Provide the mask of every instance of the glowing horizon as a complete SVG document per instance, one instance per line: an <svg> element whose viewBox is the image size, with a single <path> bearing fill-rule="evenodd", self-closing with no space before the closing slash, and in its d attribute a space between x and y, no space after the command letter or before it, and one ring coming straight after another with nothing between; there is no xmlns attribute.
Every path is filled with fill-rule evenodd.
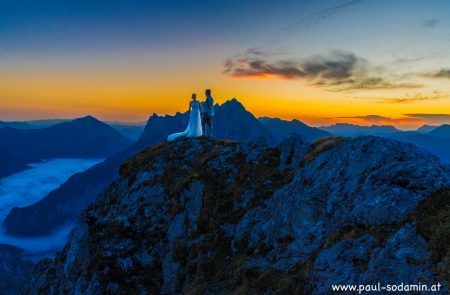
<svg viewBox="0 0 450 295"><path fill-rule="evenodd" d="M312 126L330 125L339 122L363 125L393 125L401 129L414 129L425 124L436 125L450 122L450 41L448 37L450 4L446 1L435 1L432 6L420 1L377 2L329 0L318 3L307 1L287 1L283 3L262 0L257 4L220 1L211 4L177 1L166 3L149 3L138 1L109 5L104 0L87 3L44 1L41 6L31 3L24 9L20 3L6 4L0 15L0 120L7 121L80 117L89 114L106 121L145 121L153 112L162 115L185 111L192 91L202 100L204 88L211 88L216 102L221 103L235 97L257 117L265 116L300 120Z"/></svg>

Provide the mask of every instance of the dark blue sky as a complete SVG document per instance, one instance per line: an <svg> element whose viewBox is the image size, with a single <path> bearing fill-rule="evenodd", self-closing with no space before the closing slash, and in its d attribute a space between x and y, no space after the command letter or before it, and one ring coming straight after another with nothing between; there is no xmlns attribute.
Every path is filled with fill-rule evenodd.
<svg viewBox="0 0 450 295"><path fill-rule="evenodd" d="M288 8L299 8L298 1L103 1L3 1L0 13L0 41L2 53L16 53L34 51L38 52L73 51L97 49L106 50L114 50L121 47L141 47L185 45L194 42L223 42L227 40L255 42L265 34L260 30L270 30L273 25L277 27L286 23L284 19L294 18L297 13Z"/></svg>

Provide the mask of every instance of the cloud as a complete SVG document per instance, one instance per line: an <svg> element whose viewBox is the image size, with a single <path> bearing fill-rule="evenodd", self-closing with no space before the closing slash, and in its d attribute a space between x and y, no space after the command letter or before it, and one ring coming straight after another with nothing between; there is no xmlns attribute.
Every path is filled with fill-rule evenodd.
<svg viewBox="0 0 450 295"><path fill-rule="evenodd" d="M281 29L280 33L290 33L293 31L308 28L318 23L323 20L331 17L345 9L361 1L362 0L352 0L354 1L349 1L342 4L327 8L307 16L300 19L294 23L287 26Z"/></svg>
<svg viewBox="0 0 450 295"><path fill-rule="evenodd" d="M349 52L339 51L333 51L327 55L320 55L301 60L294 60L282 59L274 60L270 55L258 50L251 49L240 55L227 59L224 64L224 70L223 72L235 78L248 79L283 79L287 80L298 79L303 79L313 85L323 87L330 91L350 91L355 90L378 89L417 88L423 85L397 81L399 77L389 76L382 67L373 67L368 61Z"/></svg>
<svg viewBox="0 0 450 295"><path fill-rule="evenodd" d="M449 95L438 91L434 91L431 95L424 95L419 93L415 94L407 94L403 97L387 98L377 98L377 102L382 103L413 103L419 101L435 100L449 97Z"/></svg>
<svg viewBox="0 0 450 295"><path fill-rule="evenodd" d="M366 115L362 116L345 116L335 117L338 119L361 119L368 122L377 124L389 122L394 123L396 123L395 119L390 118L388 117L377 115Z"/></svg>
<svg viewBox="0 0 450 295"><path fill-rule="evenodd" d="M302 64L303 70L307 73L309 78L320 78L320 80L327 80L339 82L339 83L347 81L352 78L354 72L357 67L358 63L365 64L365 60L359 58L352 53L343 52L339 51L335 51L329 56L319 56L312 58L308 61L306 61Z"/></svg>
<svg viewBox="0 0 450 295"><path fill-rule="evenodd" d="M420 113L411 113L407 114L404 114L404 116L414 119L423 120L426 124L431 125L435 125L450 124L450 114L440 114Z"/></svg>
<svg viewBox="0 0 450 295"><path fill-rule="evenodd" d="M364 125L390 125L401 126L409 128L415 128L419 125L427 124L430 125L437 125L446 124L450 123L450 114L440 114L414 113L412 114L404 114L399 117L392 117L384 116L373 114L368 115L346 116L337 117L331 118L326 118L335 121L341 121L354 123Z"/></svg>
<svg viewBox="0 0 450 295"><path fill-rule="evenodd" d="M367 124L372 124L383 125L392 124L399 125L412 124L423 123L424 119L422 118L407 117L395 118L385 116L375 115L371 115L349 116L336 117L336 119L350 119L359 121L360 123Z"/></svg>
<svg viewBox="0 0 450 295"><path fill-rule="evenodd" d="M412 113L408 114L404 114L405 116L415 118L420 118L428 120L441 121L448 123L450 122L450 114L436 114L418 113Z"/></svg>
<svg viewBox="0 0 450 295"><path fill-rule="evenodd" d="M432 72L427 73L420 75L422 76L430 78L443 79L450 79L450 68L442 68L442 69Z"/></svg>
<svg viewBox="0 0 450 295"><path fill-rule="evenodd" d="M246 52L244 56L228 59L225 61L224 72L238 78L265 78L269 77L273 78L290 79L302 78L306 76L306 73L300 69L298 65L291 61L281 61L271 62L266 60L264 54L261 52L251 49Z"/></svg>
<svg viewBox="0 0 450 295"><path fill-rule="evenodd" d="M438 20L436 19L427 19L429 20L425 20L422 24L422 27L429 29L433 28L438 24Z"/></svg>
<svg viewBox="0 0 450 295"><path fill-rule="evenodd" d="M394 63L398 64L402 64L413 63L425 60L425 59L429 57L426 56L410 57L401 57L394 55L393 54Z"/></svg>

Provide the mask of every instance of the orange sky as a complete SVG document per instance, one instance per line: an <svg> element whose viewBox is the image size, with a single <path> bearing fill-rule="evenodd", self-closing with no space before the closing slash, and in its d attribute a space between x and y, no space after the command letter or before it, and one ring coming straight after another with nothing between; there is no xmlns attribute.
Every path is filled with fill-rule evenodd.
<svg viewBox="0 0 450 295"><path fill-rule="evenodd" d="M0 92L2 96L0 100L0 114L3 120L19 120L47 118L77 117L90 114L105 120L143 121L152 113L171 114L177 111L186 111L191 92L196 91L202 99L204 88L211 88L218 104L235 97L257 116L271 116L289 119L296 118L313 125L325 125L337 122L351 122L361 124L371 124L365 120L334 118L339 117L376 114L394 118L403 118L405 113L450 113L449 99L418 102L411 104L385 104L365 98L370 92L359 98L353 94L349 98L347 94L333 93L307 84L302 81L258 80L242 80L223 77L211 72L210 80L203 81L193 73L181 73L175 80L170 78L170 73L159 72L157 76L148 75L140 76L139 69L134 70L106 74L98 73L78 74L59 72L34 74L30 72L19 77L9 76L0 73ZM396 125L402 128L411 128L428 122L423 120L412 122L404 122L400 120ZM392 124L394 122L386 121L381 124Z"/></svg>
<svg viewBox="0 0 450 295"><path fill-rule="evenodd" d="M61 65L56 61L41 61L40 65L24 63L9 66L8 70L0 69L0 115L3 120L23 120L45 118L77 117L89 114L105 120L140 121L146 120L151 113L168 114L186 110L191 92L196 91L202 100L204 88L211 88L218 104L235 97L257 116L271 116L289 119L296 118L313 125L326 125L338 122L350 122L360 124L372 124L363 119L335 118L375 114L398 119L398 122L386 121L379 123L396 125L402 128L412 128L428 122L426 120L406 121L401 120L406 113L450 113L449 98L419 101L412 103L381 103L372 97L403 97L405 91L373 91L369 90L356 93L348 93L334 92L312 85L302 80L264 79L239 79L230 77L222 73L220 61L200 66L195 59L188 61L171 59L172 67L163 66L170 55L158 57L155 62L149 57L142 56L122 61L121 65L110 65L109 58L91 59L87 70L77 61Z"/></svg>
<svg viewBox="0 0 450 295"><path fill-rule="evenodd" d="M77 117L89 114L104 120L145 121L151 113L168 114L186 110L192 91L202 100L204 88L211 88L217 103L236 97L246 108L257 116L265 116L298 119L315 126L344 122L363 124L390 124L407 130L426 124L450 123L447 118L411 117L404 114L450 114L450 71L446 72L450 59L448 32L448 2L438 0L433 7L417 0L379 5L370 2L340 7L335 1L275 3L271 1L262 1L259 6L225 2L203 5L188 3L122 3L109 8L102 6L68 7L51 5L52 10L31 6L25 16L21 7L12 5L0 12L0 65L0 120L20 120ZM226 59L231 63L227 73Z"/></svg>

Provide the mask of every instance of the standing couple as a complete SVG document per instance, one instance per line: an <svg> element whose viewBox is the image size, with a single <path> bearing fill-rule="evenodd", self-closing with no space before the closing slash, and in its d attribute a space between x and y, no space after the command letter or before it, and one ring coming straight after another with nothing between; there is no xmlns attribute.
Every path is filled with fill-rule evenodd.
<svg viewBox="0 0 450 295"><path fill-rule="evenodd" d="M190 117L188 125L184 132L177 133L169 135L167 139L169 141L173 141L181 137L198 137L203 135L211 137L213 128L212 120L214 115L214 101L211 95L211 90L207 88L205 92L206 98L205 102L199 102L196 98L196 93L192 94L192 99L189 105L189 113Z"/></svg>

